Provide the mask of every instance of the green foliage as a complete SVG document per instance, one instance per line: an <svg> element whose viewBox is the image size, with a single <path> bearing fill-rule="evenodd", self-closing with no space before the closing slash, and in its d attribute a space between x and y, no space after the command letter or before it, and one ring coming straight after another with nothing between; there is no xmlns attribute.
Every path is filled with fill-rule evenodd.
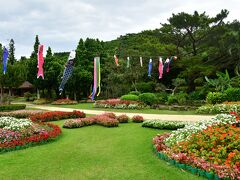
<svg viewBox="0 0 240 180"><path fill-rule="evenodd" d="M127 94L127 95L120 96L122 97L119 99L123 100L127 100L138 101L139 99L140 98L136 95L131 94Z"/></svg>
<svg viewBox="0 0 240 180"><path fill-rule="evenodd" d="M158 101L158 100L155 94L153 93L143 93L139 95L139 100L143 102L148 105L152 105L157 103Z"/></svg>
<svg viewBox="0 0 240 180"><path fill-rule="evenodd" d="M33 104L46 104L51 103L51 100L44 98L39 98L41 99L37 99L33 101Z"/></svg>
<svg viewBox="0 0 240 180"><path fill-rule="evenodd" d="M138 91L132 91L128 93L134 95L139 96L141 93Z"/></svg>
<svg viewBox="0 0 240 180"><path fill-rule="evenodd" d="M240 88L229 88L223 92L227 95L227 99L225 100L230 101L239 101L240 99Z"/></svg>
<svg viewBox="0 0 240 180"><path fill-rule="evenodd" d="M214 87L215 87L216 92L217 91L221 91L222 92L227 88L231 87L231 80L227 70L225 70L225 73L219 72L216 73L216 76L219 78L215 79L209 79L206 75L205 78L208 84Z"/></svg>
<svg viewBox="0 0 240 180"><path fill-rule="evenodd" d="M11 104L9 105L0 105L0 111L12 111L16 110L25 109L26 107L26 105L24 104Z"/></svg>
<svg viewBox="0 0 240 180"><path fill-rule="evenodd" d="M139 82L141 83L136 83L136 87L139 92L143 93L148 92L152 92L154 89L154 83L152 82Z"/></svg>
<svg viewBox="0 0 240 180"><path fill-rule="evenodd" d="M176 103L180 105L182 105L186 104L188 97L189 96L185 93L176 93L178 94L170 95L168 97L167 104L172 104Z"/></svg>
<svg viewBox="0 0 240 180"><path fill-rule="evenodd" d="M168 98L168 96L169 94L165 92L161 92L159 93L155 93L156 97L158 98L158 102L160 103L164 103L167 102Z"/></svg>
<svg viewBox="0 0 240 180"><path fill-rule="evenodd" d="M219 92L209 92L206 98L207 103L213 104L220 103L221 103L227 100L227 95L225 93Z"/></svg>
<svg viewBox="0 0 240 180"><path fill-rule="evenodd" d="M26 101L34 101L36 98L36 94L33 94L29 92L25 92L27 93L24 93L24 97Z"/></svg>
<svg viewBox="0 0 240 180"><path fill-rule="evenodd" d="M16 60L15 57L15 50L14 41L15 40L11 39L9 45L9 55L8 60L11 65L13 65Z"/></svg>

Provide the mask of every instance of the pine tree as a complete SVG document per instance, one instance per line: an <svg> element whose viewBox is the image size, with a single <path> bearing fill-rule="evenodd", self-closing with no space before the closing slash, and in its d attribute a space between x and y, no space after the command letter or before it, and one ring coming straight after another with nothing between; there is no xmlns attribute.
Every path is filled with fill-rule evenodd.
<svg viewBox="0 0 240 180"><path fill-rule="evenodd" d="M34 49L31 55L31 58L37 58L38 49L39 43L40 45L39 39L37 34L35 38Z"/></svg>
<svg viewBox="0 0 240 180"><path fill-rule="evenodd" d="M9 62L12 66L16 60L15 59L15 49L14 44L15 44L13 39L11 39L9 45Z"/></svg>

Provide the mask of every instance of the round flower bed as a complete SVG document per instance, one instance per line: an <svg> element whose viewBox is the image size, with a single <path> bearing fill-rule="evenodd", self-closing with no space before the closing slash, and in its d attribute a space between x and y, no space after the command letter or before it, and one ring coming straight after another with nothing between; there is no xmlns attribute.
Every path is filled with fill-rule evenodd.
<svg viewBox="0 0 240 180"><path fill-rule="evenodd" d="M240 179L240 137L239 139L240 129L238 120L239 119L232 115L220 114L208 121L204 121L198 122L192 125L186 125L185 128L176 130L171 133L165 133L165 134L156 136L153 140L154 147L159 157L180 168L185 169L193 173L198 175L205 176L210 179L218 179L222 178L235 179Z"/></svg>
<svg viewBox="0 0 240 180"><path fill-rule="evenodd" d="M0 117L0 153L1 153L14 150L22 149L31 146L48 142L48 141L53 140L58 136L60 135L61 131L61 129L56 125L49 123L35 123L28 119L17 119L13 117Z"/></svg>

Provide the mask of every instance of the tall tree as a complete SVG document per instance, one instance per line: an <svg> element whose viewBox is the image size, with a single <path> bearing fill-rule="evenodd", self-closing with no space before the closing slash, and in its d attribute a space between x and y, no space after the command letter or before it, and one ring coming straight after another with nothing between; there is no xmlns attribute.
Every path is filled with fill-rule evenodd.
<svg viewBox="0 0 240 180"><path fill-rule="evenodd" d="M38 48L38 47L40 43L38 35L36 35L35 39L34 48L32 53L30 57L33 58L37 58Z"/></svg>
<svg viewBox="0 0 240 180"><path fill-rule="evenodd" d="M15 44L13 39L11 39L9 45L9 58L8 56L9 59L8 60L11 65L13 65L16 60L15 57Z"/></svg>

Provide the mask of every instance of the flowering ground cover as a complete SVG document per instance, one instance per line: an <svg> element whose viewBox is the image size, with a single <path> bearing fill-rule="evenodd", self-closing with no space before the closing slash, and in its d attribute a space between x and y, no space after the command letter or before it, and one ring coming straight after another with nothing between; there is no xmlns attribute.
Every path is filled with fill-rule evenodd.
<svg viewBox="0 0 240 180"><path fill-rule="evenodd" d="M40 179L68 179L73 180L84 179L143 179L154 180L158 179L173 180L199 180L203 179L189 173L185 172L158 159L152 155L152 149L150 144L152 137L159 133L161 134L167 131L155 129L145 128L141 128L141 124L135 123L123 123L117 128L106 128L99 126L93 126L88 128L74 129L67 129L63 128L61 138L52 143L48 143L43 146L39 146L36 148L29 148L19 151L15 151L8 153L0 154L0 175L1 179L21 180L26 179L33 179L34 176ZM53 123L57 125L62 126L65 121L54 121Z"/></svg>
<svg viewBox="0 0 240 180"><path fill-rule="evenodd" d="M77 118L82 118L86 117L86 114L84 112L78 111L69 112L57 111L50 111L52 112L47 112L39 114L34 115L29 117L32 121L37 122L42 122L55 121L64 119Z"/></svg>
<svg viewBox="0 0 240 180"><path fill-rule="evenodd" d="M176 121L170 121L154 120L148 120L143 122L142 127L154 128L159 129L175 130L181 128L185 127L185 125L189 124L188 122Z"/></svg>
<svg viewBox="0 0 240 180"><path fill-rule="evenodd" d="M137 101L124 100L118 99L109 99L105 100L100 100L95 102L94 105L95 108L106 108L123 109L140 109L144 108L145 105L144 104Z"/></svg>
<svg viewBox="0 0 240 180"><path fill-rule="evenodd" d="M0 153L18 149L20 149L35 145L40 143L44 143L54 139L61 134L61 129L56 125L48 123L40 123L42 124L35 123L28 119L17 119L13 117L0 117Z"/></svg>
<svg viewBox="0 0 240 180"><path fill-rule="evenodd" d="M218 179L222 178L239 179L240 177L240 137L239 139L240 130L238 118L233 115L221 114L208 121L203 121L190 125L186 125L185 128L179 129L175 131L161 135L156 136L153 140L153 144L158 152L159 157L170 162L170 163L175 164L179 167L209 178L213 178Z"/></svg>
<svg viewBox="0 0 240 180"><path fill-rule="evenodd" d="M68 99L59 99L55 101L50 104L56 105L60 105L73 104L77 104L77 101L75 101Z"/></svg>
<svg viewBox="0 0 240 180"><path fill-rule="evenodd" d="M104 114L92 116L84 118L73 119L67 120L65 121L63 127L66 128L78 128L91 125L96 124L107 127L116 127L120 124L118 123L127 123L129 119L129 117L123 114L124 115L117 116L113 113L102 113ZM136 116L138 117L132 118L133 123L135 119L137 119L136 122L141 122L143 121L143 117L141 116Z"/></svg>
<svg viewBox="0 0 240 180"><path fill-rule="evenodd" d="M40 114L46 111L40 110L15 110L17 111L2 112L0 112L0 117L5 116L9 116L17 118L28 118L30 116L37 115L35 114Z"/></svg>

